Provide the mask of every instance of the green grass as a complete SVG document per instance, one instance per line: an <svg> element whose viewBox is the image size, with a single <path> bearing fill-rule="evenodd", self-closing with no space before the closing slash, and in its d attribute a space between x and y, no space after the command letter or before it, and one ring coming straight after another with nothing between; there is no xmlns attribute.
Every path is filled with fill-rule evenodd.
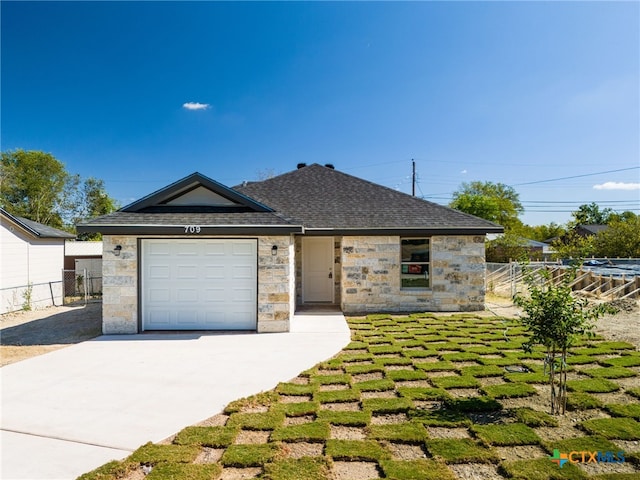
<svg viewBox="0 0 640 480"><path fill-rule="evenodd" d="M288 417L296 417L309 415L313 415L318 411L319 407L319 403L312 401L306 401L308 402L290 403L286 403L278 404L277 409L281 411Z"/></svg>
<svg viewBox="0 0 640 480"><path fill-rule="evenodd" d="M451 398L449 394L445 390L440 388L420 387L398 387L397 390L401 396L413 400L445 400Z"/></svg>
<svg viewBox="0 0 640 480"><path fill-rule="evenodd" d="M509 478L515 480L586 480L587 476L579 467L571 463L567 463L561 468L556 464L544 457L539 459L529 459L502 463L499 470Z"/></svg>
<svg viewBox="0 0 640 480"><path fill-rule="evenodd" d="M173 442L178 445L198 445L215 448L223 448L232 444L236 437L238 432L238 428L222 426L201 427L195 426L191 426L184 429L177 434Z"/></svg>
<svg viewBox="0 0 640 480"><path fill-rule="evenodd" d="M593 419L582 422L580 426L589 433L595 435L599 435L608 439L633 440L640 440L640 423L631 418L621 417L619 418L603 418Z"/></svg>
<svg viewBox="0 0 640 480"><path fill-rule="evenodd" d="M520 422L530 427L540 427L545 426L554 427L558 426L558 420L550 415L546 413L538 411L525 407L514 409L515 418Z"/></svg>
<svg viewBox="0 0 640 480"><path fill-rule="evenodd" d="M159 445L151 443L147 443L139 448L130 455L129 460L136 463L155 465L159 463L189 463L194 461L200 451L199 447L192 445Z"/></svg>
<svg viewBox="0 0 640 480"><path fill-rule="evenodd" d="M475 413L484 412L492 412L501 410L503 408L501 403L490 397L483 396L479 397L475 397L455 399L446 400L445 403L446 408L452 411L464 413L477 412Z"/></svg>
<svg viewBox="0 0 640 480"><path fill-rule="evenodd" d="M387 372L386 377L387 378L393 381L412 381L423 380L428 378L426 374L423 370L391 370Z"/></svg>
<svg viewBox="0 0 640 480"><path fill-rule="evenodd" d="M304 384L284 383L280 383L276 388L276 392L280 394L294 396L311 395L317 390L317 386L313 384L303 385Z"/></svg>
<svg viewBox="0 0 640 480"><path fill-rule="evenodd" d="M472 430L478 438L487 443L498 446L510 446L539 444L541 440L533 429L522 423L513 423L504 425L473 425Z"/></svg>
<svg viewBox="0 0 640 480"><path fill-rule="evenodd" d="M630 417L640 421L640 403L630 403L628 404L611 404L605 405L605 408L611 415L619 417Z"/></svg>
<svg viewBox="0 0 640 480"><path fill-rule="evenodd" d="M314 377L314 382L320 385L341 384L348 385L351 380L351 376L346 374L334 374L330 375L318 375Z"/></svg>
<svg viewBox="0 0 640 480"><path fill-rule="evenodd" d="M160 464L154 467L152 471L144 478L148 480L172 480L176 479L201 480L209 480L213 478L217 478L222 472L222 467L217 464L192 464L181 463L177 464Z"/></svg>
<svg viewBox="0 0 640 480"><path fill-rule="evenodd" d="M139 465L127 459L123 461L111 461L95 469L80 476L77 480L110 480L123 478L130 474L133 470L137 469Z"/></svg>
<svg viewBox="0 0 640 480"><path fill-rule="evenodd" d="M546 442L545 446L550 455L555 448L562 452L567 452L578 451L576 452L589 451L591 452L596 451L610 451L617 452L619 449L614 443L609 440L599 436L582 436L584 437L572 438L550 442Z"/></svg>
<svg viewBox="0 0 640 480"><path fill-rule="evenodd" d="M606 379L596 378L591 379L579 380L567 380L567 389L573 392L596 393L608 393L619 390L620 388L617 384Z"/></svg>
<svg viewBox="0 0 640 480"><path fill-rule="evenodd" d="M426 446L430 454L435 458L444 460L447 463L488 463L498 461L499 457L495 450L475 440L464 438L466 439L437 439L427 440Z"/></svg>
<svg viewBox="0 0 640 480"><path fill-rule="evenodd" d="M594 378L601 378L610 379L625 378L632 377L638 375L633 371L624 367L604 367L600 368L595 368L582 370L581 372Z"/></svg>
<svg viewBox="0 0 640 480"><path fill-rule="evenodd" d="M303 457L299 459L287 459L275 461L264 466L264 474L260 477L264 480L324 480L330 477L330 466L328 460L323 457Z"/></svg>
<svg viewBox="0 0 640 480"><path fill-rule="evenodd" d="M282 411L275 410L262 413L235 413L230 416L227 422L227 426L240 428L250 430L272 430L282 424L285 416Z"/></svg>
<svg viewBox="0 0 640 480"><path fill-rule="evenodd" d="M273 441L302 442L322 442L329 438L330 431L328 423L320 421L315 421L302 424L279 427L272 432L270 439Z"/></svg>
<svg viewBox="0 0 640 480"><path fill-rule="evenodd" d="M360 398L360 392L355 389L347 389L345 390L341 390L318 392L314 393L314 400L315 400L321 403L330 403L349 402L358 401Z"/></svg>
<svg viewBox="0 0 640 480"><path fill-rule="evenodd" d="M371 398L362 400L362 407L366 410L376 413L382 414L387 413L400 413L405 412L413 408L413 404L411 400L407 398Z"/></svg>
<svg viewBox="0 0 640 480"><path fill-rule="evenodd" d="M480 383L474 378L469 376L465 376L451 375L453 376L436 377L431 379L431 382L437 387L445 389L458 388L476 388L480 387Z"/></svg>
<svg viewBox="0 0 640 480"><path fill-rule="evenodd" d="M229 467L236 467L243 468L263 465L273 460L277 455L279 448L276 444L249 444L247 445L230 445L225 451L221 459L222 465Z"/></svg>
<svg viewBox="0 0 640 480"><path fill-rule="evenodd" d="M390 457L390 453L381 446L378 442L370 440L340 440L332 439L327 441L325 450L326 454L335 460L356 461L378 461Z"/></svg>
<svg viewBox="0 0 640 480"><path fill-rule="evenodd" d="M395 388L395 384L392 380L386 379L380 379L376 380L371 380L360 382L354 383L353 386L356 389L362 392L373 391L383 391L392 390Z"/></svg>
<svg viewBox="0 0 640 480"><path fill-rule="evenodd" d="M405 461L393 460L387 460L380 462L381 467L384 472L386 478L393 480L456 480L454 474L443 464L434 460L427 459Z"/></svg>
<svg viewBox="0 0 640 480"><path fill-rule="evenodd" d="M627 355L623 356L617 357L599 361L599 363L604 366L617 367L629 367L640 366L640 355Z"/></svg>
<svg viewBox="0 0 640 480"><path fill-rule="evenodd" d="M602 402L594 396L587 393L576 392L574 393L569 393L567 396L567 409L573 411L580 410L584 410L602 407Z"/></svg>

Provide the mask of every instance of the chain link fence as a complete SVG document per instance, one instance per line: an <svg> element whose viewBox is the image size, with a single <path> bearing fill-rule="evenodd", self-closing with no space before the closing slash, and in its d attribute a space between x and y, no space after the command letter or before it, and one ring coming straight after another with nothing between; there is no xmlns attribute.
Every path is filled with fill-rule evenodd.
<svg viewBox="0 0 640 480"><path fill-rule="evenodd" d="M84 269L82 270L63 270L63 293L64 304L68 304L80 302L88 303L101 301L102 297L102 277L89 270Z"/></svg>

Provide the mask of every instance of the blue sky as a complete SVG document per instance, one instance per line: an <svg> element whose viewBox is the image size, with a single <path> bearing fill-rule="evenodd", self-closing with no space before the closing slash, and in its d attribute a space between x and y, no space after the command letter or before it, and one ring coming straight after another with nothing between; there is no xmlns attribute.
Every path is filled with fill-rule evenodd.
<svg viewBox="0 0 640 480"><path fill-rule="evenodd" d="M640 212L640 2L366 2L344 3L306 2L1 2L1 149L47 150L66 164L68 172L104 179L109 194L124 205L197 170L229 186L267 174L288 172L300 162L333 163L339 170L406 192L411 192L411 159L416 159L419 195L445 205L462 182L491 181L514 186L526 210L521 220L530 225L567 222L580 204L595 201L603 207Z"/></svg>

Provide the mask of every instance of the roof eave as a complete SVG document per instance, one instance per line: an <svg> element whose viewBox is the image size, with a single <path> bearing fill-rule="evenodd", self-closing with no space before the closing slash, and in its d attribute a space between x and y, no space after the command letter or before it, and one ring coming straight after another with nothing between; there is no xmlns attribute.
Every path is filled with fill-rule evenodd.
<svg viewBox="0 0 640 480"><path fill-rule="evenodd" d="M504 228L499 226L489 227L410 227L356 228L314 228L306 227L304 233L309 236L334 235L354 236L377 235L397 235L404 236L427 235L431 236L436 235L485 235L489 233L504 233Z"/></svg>
<svg viewBox="0 0 640 480"><path fill-rule="evenodd" d="M223 235L281 235L295 233L303 233L304 229L299 225L200 225L196 226L178 225L131 225L113 224L109 225L101 224L81 224L77 226L78 233L100 233L104 235L159 235L200 236Z"/></svg>

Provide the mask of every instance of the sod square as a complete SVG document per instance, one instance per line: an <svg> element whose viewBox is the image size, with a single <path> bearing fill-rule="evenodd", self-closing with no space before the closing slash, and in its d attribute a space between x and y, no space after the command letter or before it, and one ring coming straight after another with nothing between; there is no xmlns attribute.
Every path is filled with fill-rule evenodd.
<svg viewBox="0 0 640 480"><path fill-rule="evenodd" d="M627 390L626 393L627 393L635 397L636 398L640 399L640 387L635 387L637 388L632 388Z"/></svg>
<svg viewBox="0 0 640 480"><path fill-rule="evenodd" d="M589 355L568 355L566 362L569 365L579 365L595 363L597 362L597 359Z"/></svg>
<svg viewBox="0 0 640 480"><path fill-rule="evenodd" d="M185 428L177 434L173 442L178 445L198 445L215 448L223 448L232 444L236 437L238 432L238 428L222 426L201 427L197 426L193 426Z"/></svg>
<svg viewBox="0 0 640 480"><path fill-rule="evenodd" d="M627 342L621 341L603 341L598 344L599 346L604 348L608 348L612 350L629 350L633 351L636 347L632 344Z"/></svg>
<svg viewBox="0 0 640 480"><path fill-rule="evenodd" d="M433 457L442 459L447 463L465 463L474 462L481 463L499 461L498 453L493 449L471 439L466 438L464 439L432 439L426 441L426 447Z"/></svg>
<svg viewBox="0 0 640 480"><path fill-rule="evenodd" d="M545 447L550 454L551 454L555 448L562 452L570 452L574 451L578 452L587 451L591 452L596 451L610 451L617 452L619 449L614 443L600 436L592 435L590 436L586 436L553 441L554 442L546 442Z"/></svg>
<svg viewBox="0 0 640 480"><path fill-rule="evenodd" d="M343 366L350 363L357 362L362 362L369 361L373 360L374 356L368 353L351 353L349 354L341 353L334 359L339 361L341 364Z"/></svg>
<svg viewBox="0 0 640 480"><path fill-rule="evenodd" d="M330 431L328 422L315 421L296 425L292 425L275 429L271 435L270 439L273 441L298 442L321 442L329 438Z"/></svg>
<svg viewBox="0 0 640 480"><path fill-rule="evenodd" d="M602 407L602 402L597 398L587 393L579 392L574 392L567 395L567 409L573 411L580 410L584 410L598 408Z"/></svg>
<svg viewBox="0 0 640 480"><path fill-rule="evenodd" d="M378 372L384 373L385 371L384 367L380 365L376 364L365 364L361 365L357 364L351 365L345 365L344 370L349 374L355 375L358 374L362 374Z"/></svg>
<svg viewBox="0 0 640 480"><path fill-rule="evenodd" d="M468 413L493 412L502 410L502 404L493 398L485 396L480 397L462 398L446 400L445 403L446 408L452 411L464 413Z"/></svg>
<svg viewBox="0 0 640 480"><path fill-rule="evenodd" d="M410 410L414 405L410 399L401 397L397 398L374 398L364 399L362 402L363 409L371 411L373 413L401 413Z"/></svg>
<svg viewBox="0 0 640 480"><path fill-rule="evenodd" d="M505 462L500 465L499 471L504 474L509 478L515 480L587 480L587 475L576 465L566 462L561 469L556 463L551 462L548 458L520 460L511 462Z"/></svg>
<svg viewBox="0 0 640 480"><path fill-rule="evenodd" d="M382 468L386 478L394 480L455 480L456 478L452 471L447 468L446 465L431 459L421 459L417 460L402 461L392 460L387 460L380 462Z"/></svg>
<svg viewBox="0 0 640 480"><path fill-rule="evenodd" d="M360 398L360 392L355 389L347 389L345 390L341 390L318 392L314 393L314 400L315 400L321 403L328 403L347 402L358 401Z"/></svg>
<svg viewBox="0 0 640 480"><path fill-rule="evenodd" d="M466 347L465 351L473 354L484 355L492 355L499 354L501 351L493 346L480 345L476 346Z"/></svg>
<svg viewBox="0 0 640 480"><path fill-rule="evenodd" d="M296 417L310 415L314 414L318 411L319 407L319 402L307 401L308 402L286 403L278 404L277 409L279 409L288 417Z"/></svg>
<svg viewBox="0 0 640 480"><path fill-rule="evenodd" d="M537 393L535 388L525 383L507 383L503 384L486 386L481 388L484 393L490 397L495 398L514 398L531 396Z"/></svg>
<svg viewBox="0 0 640 480"><path fill-rule="evenodd" d="M640 423L631 418L620 417L614 418L602 418L587 420L581 423L581 427L588 432L595 435L599 435L608 439L631 440L640 440Z"/></svg>
<svg viewBox="0 0 640 480"><path fill-rule="evenodd" d="M440 388L418 387L398 387L397 390L400 396L414 400L445 400L451 398L449 394L445 390Z"/></svg>
<svg viewBox="0 0 640 480"><path fill-rule="evenodd" d="M376 364L383 366L410 366L413 364L412 359L404 356L397 356L395 357L378 357L375 361Z"/></svg>
<svg viewBox="0 0 640 480"><path fill-rule="evenodd" d="M278 453L279 449L275 444L245 444L243 445L230 445L225 451L220 461L221 464L225 466L242 468L247 467L258 467L273 460Z"/></svg>
<svg viewBox="0 0 640 480"><path fill-rule="evenodd" d="M379 355L400 354L402 351L402 347L395 345L383 345L379 346L369 346L368 349L369 352L374 355Z"/></svg>
<svg viewBox="0 0 640 480"><path fill-rule="evenodd" d="M634 371L624 367L604 367L600 368L594 368L582 370L581 372L594 378L603 378L610 379L625 378L632 377L638 375Z"/></svg>
<svg viewBox="0 0 640 480"><path fill-rule="evenodd" d="M287 459L275 461L264 466L264 474L260 477L265 480L324 480L331 477L330 467L326 458L322 457L304 457L297 459Z"/></svg>
<svg viewBox="0 0 640 480"><path fill-rule="evenodd" d="M571 380L567 381L567 390L574 392L597 393L608 393L619 390L620 388L617 384L607 379L593 378L594 379L576 380Z"/></svg>
<svg viewBox="0 0 640 480"><path fill-rule="evenodd" d="M640 403L630 403L628 404L611 404L605 405L605 409L614 416L619 417L630 417L640 421Z"/></svg>
<svg viewBox="0 0 640 480"><path fill-rule="evenodd" d="M153 470L144 478L150 480L172 480L176 478L194 480L208 480L218 477L222 471L222 467L217 464L190 464L180 463L178 464L162 464L156 465Z"/></svg>
<svg viewBox="0 0 640 480"><path fill-rule="evenodd" d="M514 410L517 421L531 427L544 427L542 426L554 427L558 426L558 420L546 413L542 412L526 407L522 407Z"/></svg>
<svg viewBox="0 0 640 480"><path fill-rule="evenodd" d="M329 375L317 375L312 378L312 383L313 382L319 385L346 384L349 384L351 380L351 376L346 374L331 374Z"/></svg>
<svg viewBox="0 0 640 480"><path fill-rule="evenodd" d="M389 458L390 454L377 442L369 440L341 440L331 439L326 442L325 454L336 460L357 461L378 461L384 459Z"/></svg>
<svg viewBox="0 0 640 480"><path fill-rule="evenodd" d="M462 376L454 375L452 376L448 376L432 378L431 381L436 387L447 389L456 388L475 388L480 387L480 383L474 378L469 376Z"/></svg>
<svg viewBox="0 0 640 480"><path fill-rule="evenodd" d="M155 465L162 462L171 463L190 463L194 461L200 451L199 447L195 445L160 445L149 443L142 446L132 453L128 460L137 463Z"/></svg>
<svg viewBox="0 0 640 480"><path fill-rule="evenodd" d="M441 357L444 361L458 362L467 361L476 361L481 357L477 354L473 353L465 352L442 354Z"/></svg>
<svg viewBox="0 0 640 480"><path fill-rule="evenodd" d="M282 383L281 383L276 387L276 392L280 394L287 395L299 395L299 396L312 394L317 390L317 386L311 383L309 384Z"/></svg>
<svg viewBox="0 0 640 480"><path fill-rule="evenodd" d="M365 426L369 424L371 420L371 412L367 411L340 411L322 410L318 412L317 419L319 421L326 422L334 425L351 426Z"/></svg>
<svg viewBox="0 0 640 480"><path fill-rule="evenodd" d="M472 430L476 436L486 443L496 446L513 446L522 445L539 444L541 440L533 429L522 423L514 423L503 425L473 425Z"/></svg>
<svg viewBox="0 0 640 480"><path fill-rule="evenodd" d="M227 422L227 426L232 427L236 427L248 430L271 430L283 424L285 414L281 411L273 410L271 411L262 413L235 413L230 416Z"/></svg>
<svg viewBox="0 0 640 480"><path fill-rule="evenodd" d="M478 365L474 366L463 367L459 370L462 376L468 376L476 378L491 377L500 376L504 374L504 369L498 366L494 365Z"/></svg>
<svg viewBox="0 0 640 480"><path fill-rule="evenodd" d="M424 349L420 350L404 350L403 355L411 359L427 358L432 357L436 357L439 355L437 351L428 349Z"/></svg>
<svg viewBox="0 0 640 480"><path fill-rule="evenodd" d="M395 384L392 380L388 379L379 379L375 380L370 380L354 383L353 383L352 387L363 392L372 391L383 391L392 390L395 388Z"/></svg>
<svg viewBox="0 0 640 480"><path fill-rule="evenodd" d="M259 406L269 406L279 401L280 396L275 390L269 390L271 391L262 392L258 394L248 397L236 400L231 402L225 407L224 412L226 414L241 412L246 409L252 409Z"/></svg>
<svg viewBox="0 0 640 480"><path fill-rule="evenodd" d="M410 411L408 415L414 421L419 422L426 426L435 427L462 427L471 425L471 421L468 416L463 413L446 409L440 409L436 410L420 410Z"/></svg>
<svg viewBox="0 0 640 480"><path fill-rule="evenodd" d="M480 357L478 360L479 363L483 365L507 366L516 365L520 365L523 363L519 359L509 356L498 358L494 358Z"/></svg>
<svg viewBox="0 0 640 480"><path fill-rule="evenodd" d="M453 363L444 361L438 362L415 362L413 366L426 372L455 371L457 368Z"/></svg>
<svg viewBox="0 0 640 480"><path fill-rule="evenodd" d="M427 432L423 424L416 422L406 422L397 424L373 425L369 426L367 438L374 440L383 440L404 443L420 443L427 438Z"/></svg>
<svg viewBox="0 0 640 480"><path fill-rule="evenodd" d="M139 468L139 464L131 461L128 458L122 461L111 461L91 471L79 476L77 480L111 480L125 478Z"/></svg>
<svg viewBox="0 0 640 480"><path fill-rule="evenodd" d="M617 357L599 361L599 363L604 366L623 367L629 367L640 366L640 355L625 355L623 356Z"/></svg>
<svg viewBox="0 0 640 480"><path fill-rule="evenodd" d="M424 371L420 370L406 369L408 370L391 370L386 372L386 378L395 381L411 381L427 379L428 377Z"/></svg>

